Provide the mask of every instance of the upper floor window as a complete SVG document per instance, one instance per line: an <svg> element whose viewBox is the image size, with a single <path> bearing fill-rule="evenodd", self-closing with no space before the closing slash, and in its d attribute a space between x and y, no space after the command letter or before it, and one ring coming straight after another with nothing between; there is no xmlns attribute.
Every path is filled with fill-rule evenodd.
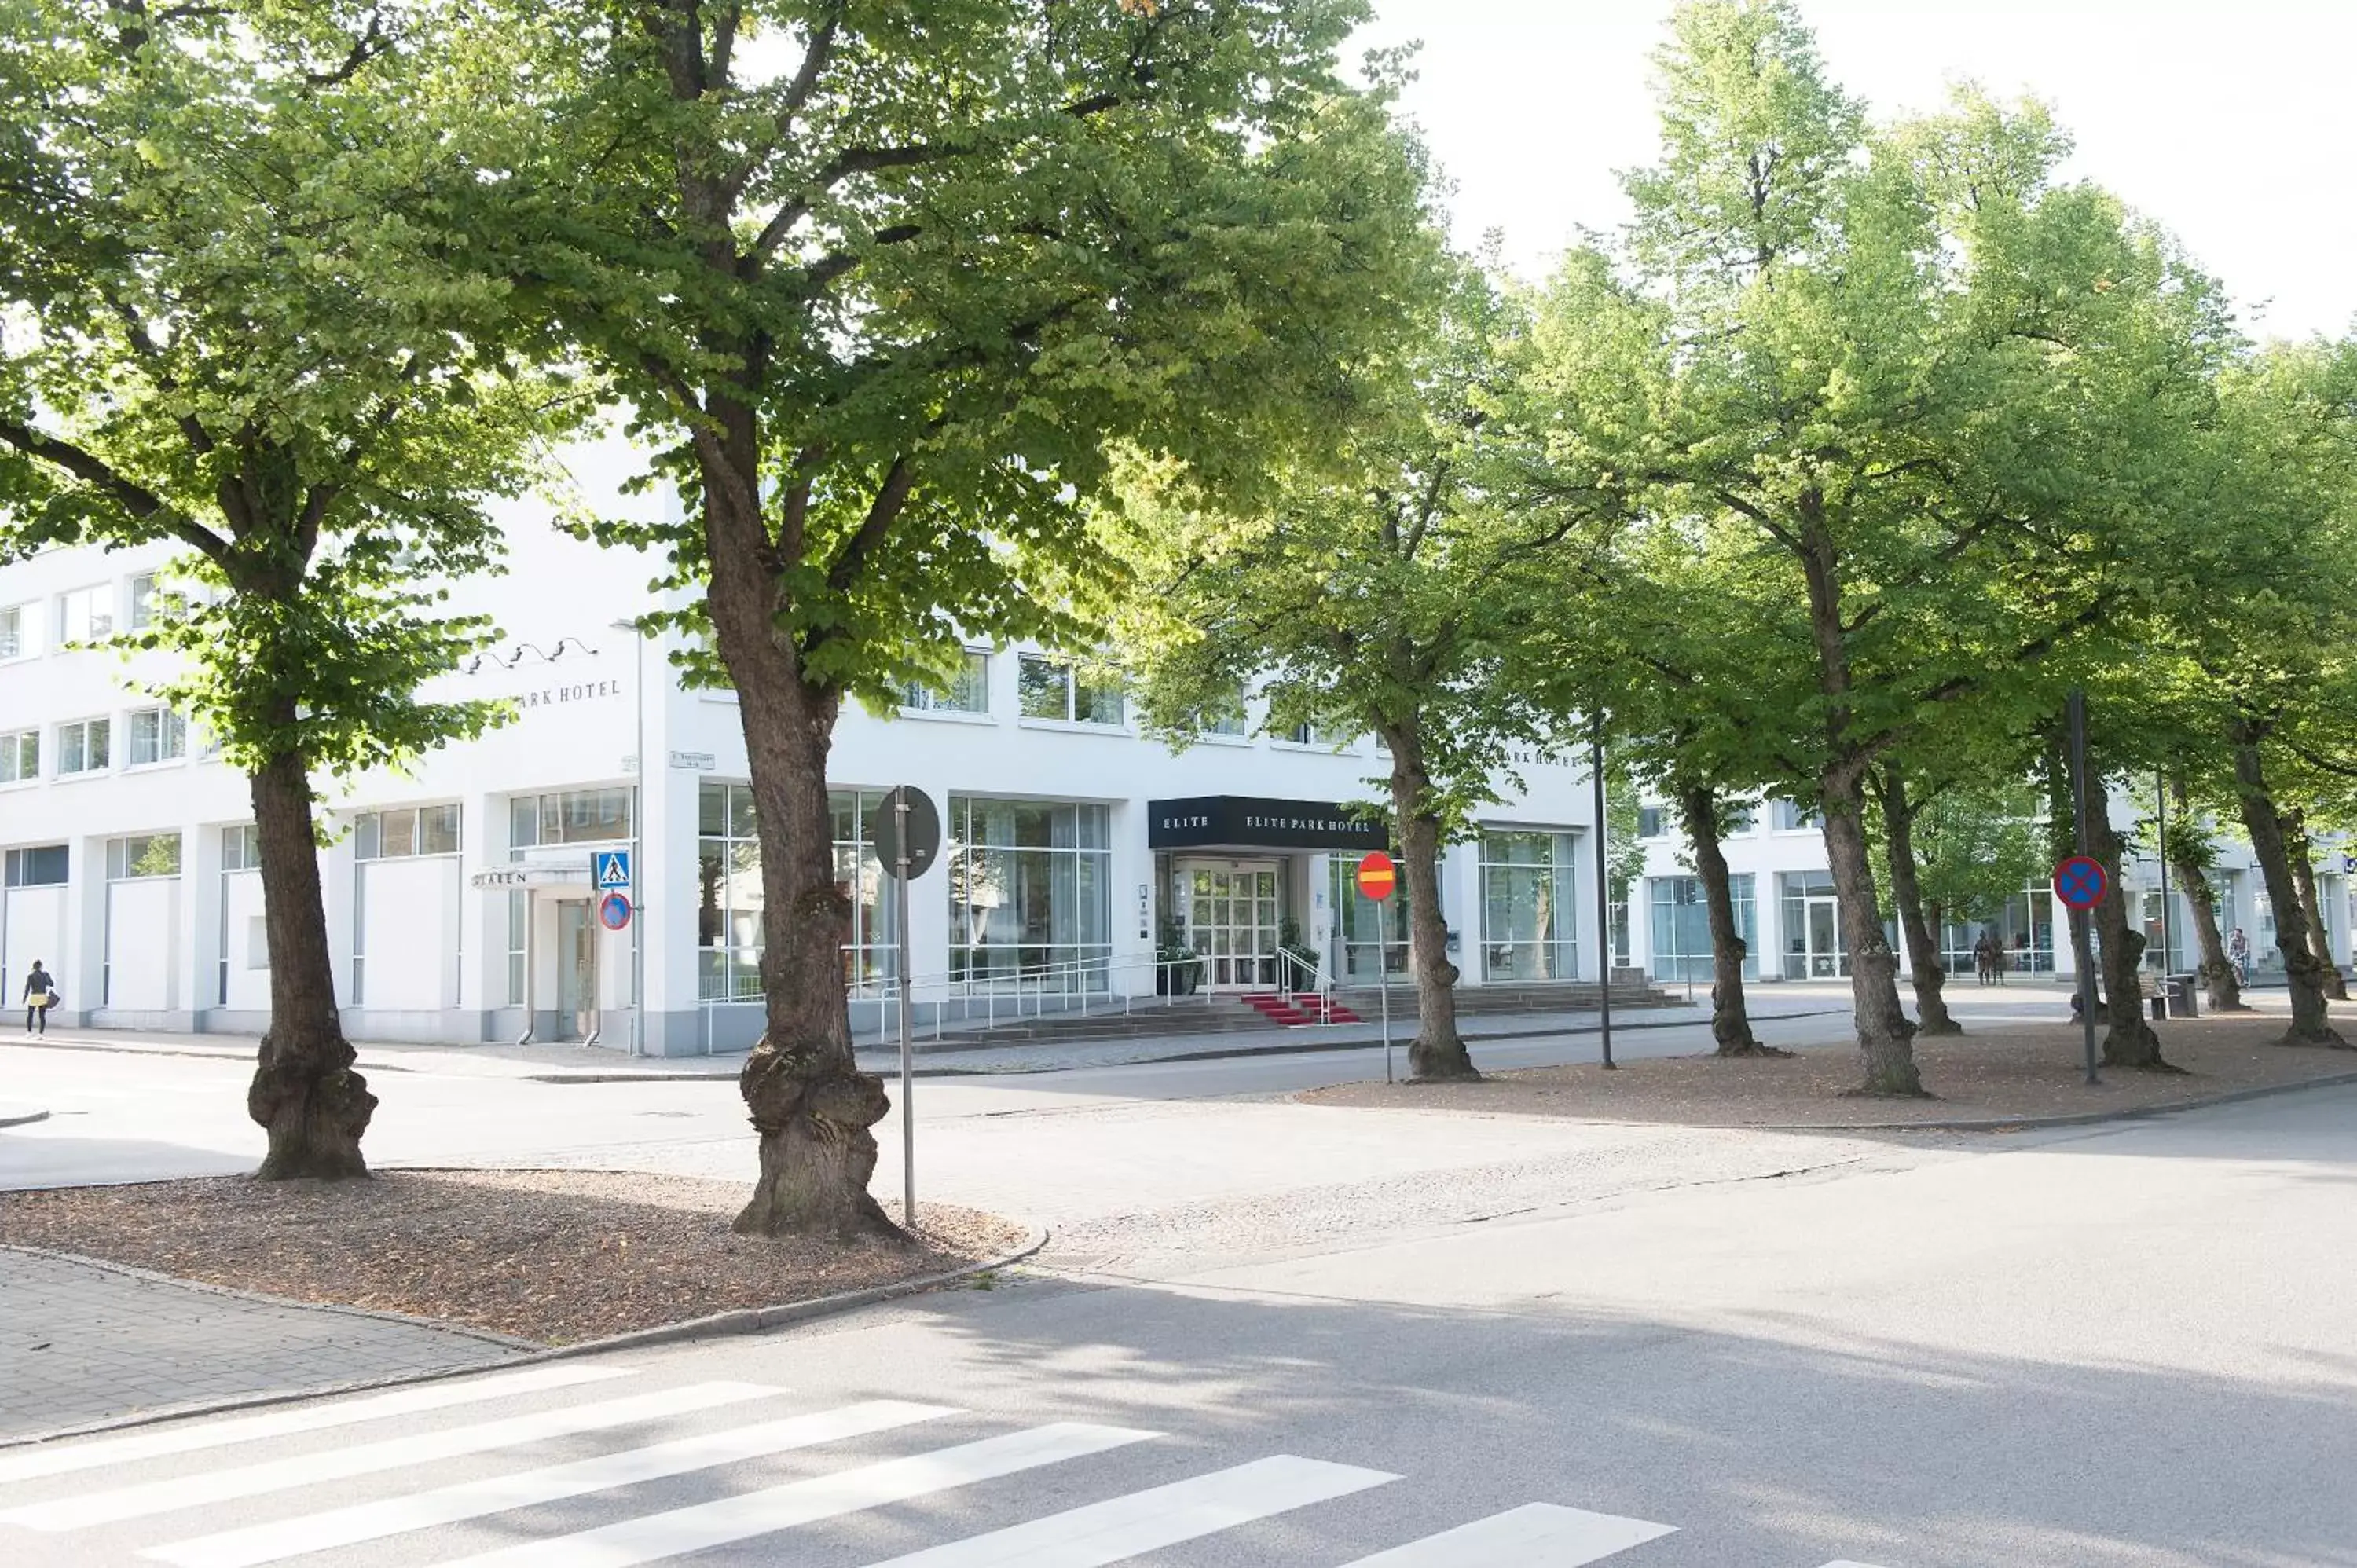
<svg viewBox="0 0 2357 1568"><path fill-rule="evenodd" d="M129 585L129 625L132 629L140 629L154 624L160 607L156 574L144 573L133 575Z"/></svg>
<svg viewBox="0 0 2357 1568"><path fill-rule="evenodd" d="M28 656L35 651L29 633L28 618L25 605L0 607L0 660L11 660Z"/></svg>
<svg viewBox="0 0 2357 1568"><path fill-rule="evenodd" d="M521 848L547 844L621 840L631 837L631 790L621 788L512 797L511 800L511 847Z"/></svg>
<svg viewBox="0 0 2357 1568"><path fill-rule="evenodd" d="M1780 831L1792 831L1815 828L1821 824L1822 819L1816 809L1780 797L1774 801L1772 820L1774 828Z"/></svg>
<svg viewBox="0 0 2357 1568"><path fill-rule="evenodd" d="M1315 723L1306 723L1291 727L1285 738L1296 745L1323 747L1340 751L1349 743L1347 737L1341 736L1328 727Z"/></svg>
<svg viewBox="0 0 2357 1568"><path fill-rule="evenodd" d="M990 709L988 680L989 657L986 651L971 649L964 650L962 666L946 691L936 691L923 682L911 682L904 689L902 705L909 711L986 714Z"/></svg>
<svg viewBox="0 0 2357 1568"><path fill-rule="evenodd" d="M1243 693L1239 692L1230 703L1217 709L1206 712L1201 725L1201 734L1243 739L1249 735L1249 721L1246 704Z"/></svg>
<svg viewBox="0 0 2357 1568"><path fill-rule="evenodd" d="M111 635L114 629L114 604L112 585L98 585L65 593L59 597L59 628L60 644L91 640Z"/></svg>
<svg viewBox="0 0 2357 1568"><path fill-rule="evenodd" d="M258 828L253 824L225 827L221 831L221 866L224 871L238 871L260 868Z"/></svg>
<svg viewBox="0 0 2357 1568"><path fill-rule="evenodd" d="M111 765L111 721L102 717L61 724L58 728L58 754L57 771L59 777L106 770Z"/></svg>
<svg viewBox="0 0 2357 1568"><path fill-rule="evenodd" d="M5 859L5 886L11 887L66 885L69 873L69 848L62 844L7 850Z"/></svg>
<svg viewBox="0 0 2357 1568"><path fill-rule="evenodd" d="M178 875L181 868L181 836L176 832L134 835L110 840L107 845L107 875L110 881Z"/></svg>
<svg viewBox="0 0 2357 1568"><path fill-rule="evenodd" d="M355 851L357 858L364 860L456 854L460 846L460 808L457 803L361 813L355 822Z"/></svg>
<svg viewBox="0 0 2357 1568"><path fill-rule="evenodd" d="M133 767L184 758L187 752L187 724L185 718L168 708L156 707L135 710L129 716L128 763Z"/></svg>
<svg viewBox="0 0 2357 1568"><path fill-rule="evenodd" d="M1044 654L1021 654L1018 668L1019 709L1024 717L1119 727L1125 722L1125 697L1115 682L1082 675L1071 662Z"/></svg>
<svg viewBox="0 0 2357 1568"><path fill-rule="evenodd" d="M1641 802L1638 807L1638 830L1640 838L1654 838L1665 836L1667 832L1666 810L1663 804L1656 802Z"/></svg>
<svg viewBox="0 0 2357 1568"><path fill-rule="evenodd" d="M0 784L36 779L40 776L40 733L37 728L0 734Z"/></svg>

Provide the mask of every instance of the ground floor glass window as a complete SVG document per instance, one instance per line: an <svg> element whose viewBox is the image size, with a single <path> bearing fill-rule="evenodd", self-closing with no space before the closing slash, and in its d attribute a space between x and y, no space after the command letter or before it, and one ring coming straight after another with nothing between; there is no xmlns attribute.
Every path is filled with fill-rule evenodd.
<svg viewBox="0 0 2357 1568"><path fill-rule="evenodd" d="M1577 836L1571 833L1524 830L1484 831L1480 842L1481 897L1482 979L1491 982L1569 979L1577 976L1575 876Z"/></svg>
<svg viewBox="0 0 2357 1568"><path fill-rule="evenodd" d="M1655 980L1671 983L1697 980L1707 983L1712 977L1714 961L1704 885L1698 876L1649 878L1652 926L1652 973ZM1749 873L1729 875L1730 898L1738 931L1748 948L1742 973L1747 981L1760 978L1754 876Z"/></svg>
<svg viewBox="0 0 2357 1568"><path fill-rule="evenodd" d="M1108 988L1112 950L1110 816L1104 806L951 796L944 829L949 881L950 972L952 983L1015 991L1102 992Z"/></svg>

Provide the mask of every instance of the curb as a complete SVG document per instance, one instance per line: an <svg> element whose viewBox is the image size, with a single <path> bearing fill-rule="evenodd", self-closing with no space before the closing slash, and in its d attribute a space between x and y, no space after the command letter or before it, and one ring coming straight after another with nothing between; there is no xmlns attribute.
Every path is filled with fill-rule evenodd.
<svg viewBox="0 0 2357 1568"><path fill-rule="evenodd" d="M0 1110L0 1128L5 1128L29 1124L48 1120L52 1112L44 1109L22 1112L14 1112Z"/></svg>
<svg viewBox="0 0 2357 1568"><path fill-rule="evenodd" d="M2201 1099L2162 1104L2038 1117L1962 1119L1944 1121L1833 1124L1743 1124L1734 1130L1770 1132L1845 1133L1878 1132L1970 1132L2000 1133L2102 1124L2109 1122L2143 1120L2271 1098L2312 1090L2357 1085L2357 1070L2302 1080L2231 1090Z"/></svg>
<svg viewBox="0 0 2357 1568"><path fill-rule="evenodd" d="M1045 1227L1033 1227L1020 1245L1004 1255L918 1279L761 1308L743 1309L565 1346L550 1347L432 1320L329 1305L296 1302L188 1281L72 1254L20 1247L2 1249L68 1260L186 1287L315 1310L390 1319L523 1348L522 1352L500 1360L285 1391L274 1391L160 1408L66 1428L0 1437L0 1451L188 1418L441 1380L580 1356L761 1331L839 1314L903 1296L919 1294L1014 1265L1044 1249L1049 1234Z"/></svg>
<svg viewBox="0 0 2357 1568"><path fill-rule="evenodd" d="M915 1067L910 1075L916 1079L1013 1077L1051 1072L1081 1071L1188 1062L1285 1057L1382 1048L1381 1039L1314 1042L1253 1047L1229 1047L1114 1061L989 1067ZM683 1081L719 1081L736 1079L737 1073L660 1072L519 1074L519 1080L562 1084ZM1492 1041L1600 1035L1598 1025L1581 1025L1568 1027L1515 1030L1463 1035L1469 1046ZM1682 1027L1707 1026L1708 1019L1684 1018L1614 1023L1614 1034ZM1762 1020L1846 1015L1847 1008L1825 1008L1762 1015Z"/></svg>

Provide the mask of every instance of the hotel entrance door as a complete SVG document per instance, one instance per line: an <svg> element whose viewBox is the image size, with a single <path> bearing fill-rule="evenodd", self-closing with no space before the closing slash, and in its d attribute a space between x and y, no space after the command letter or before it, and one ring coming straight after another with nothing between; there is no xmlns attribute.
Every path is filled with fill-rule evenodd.
<svg viewBox="0 0 2357 1568"><path fill-rule="evenodd" d="M1279 987L1279 871L1275 862L1181 862L1179 878L1184 888L1188 945L1205 960L1205 985L1214 991L1266 991Z"/></svg>

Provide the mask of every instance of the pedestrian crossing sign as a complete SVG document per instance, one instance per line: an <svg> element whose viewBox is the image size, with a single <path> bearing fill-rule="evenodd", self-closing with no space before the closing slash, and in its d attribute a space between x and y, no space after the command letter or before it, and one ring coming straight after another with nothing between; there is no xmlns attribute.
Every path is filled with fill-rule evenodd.
<svg viewBox="0 0 2357 1568"><path fill-rule="evenodd" d="M599 891L616 890L628 891L632 886L630 854L626 851L607 851L593 853L593 883Z"/></svg>

